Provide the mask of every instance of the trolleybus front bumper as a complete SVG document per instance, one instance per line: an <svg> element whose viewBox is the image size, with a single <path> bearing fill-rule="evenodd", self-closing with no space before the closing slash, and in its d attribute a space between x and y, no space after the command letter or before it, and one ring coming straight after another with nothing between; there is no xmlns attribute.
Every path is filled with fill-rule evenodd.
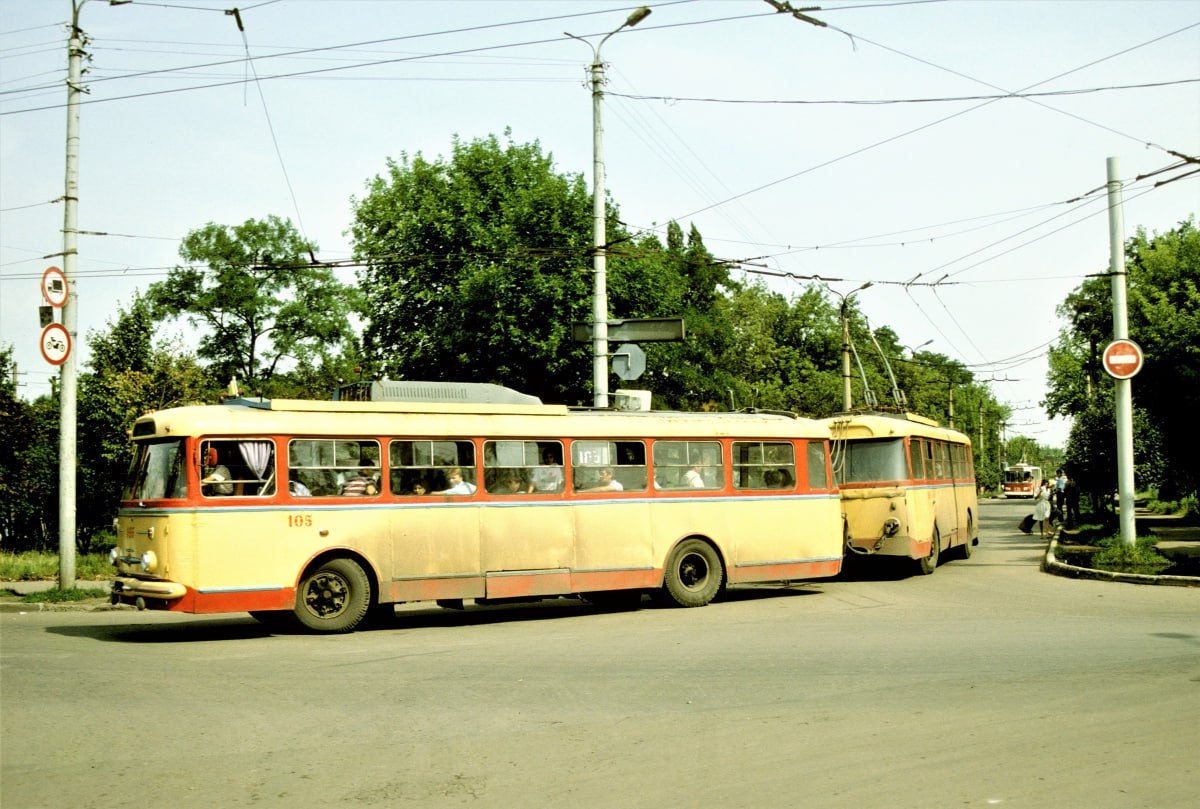
<svg viewBox="0 0 1200 809"><path fill-rule="evenodd" d="M118 577L112 582L111 603L130 603L141 609L146 609L148 600L168 602L182 598L188 591L184 585L167 581L151 581L128 577Z"/></svg>

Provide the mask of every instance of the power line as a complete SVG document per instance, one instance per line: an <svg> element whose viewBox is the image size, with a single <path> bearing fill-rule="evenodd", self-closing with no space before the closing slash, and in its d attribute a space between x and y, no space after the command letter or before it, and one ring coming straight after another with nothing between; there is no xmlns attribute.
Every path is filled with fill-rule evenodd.
<svg viewBox="0 0 1200 809"><path fill-rule="evenodd" d="M607 92L606 95L640 101L656 101L674 103L685 102L742 105L777 105L781 106L830 105L854 105L875 106L913 104L946 103L973 101L1017 100L1047 97L1082 95L1113 91L1156 88L1200 82L1200 78L1183 79L1137 84L1119 85L1030 93L1003 93L999 94L916 98L870 99L741 99L706 97L685 97Z"/></svg>

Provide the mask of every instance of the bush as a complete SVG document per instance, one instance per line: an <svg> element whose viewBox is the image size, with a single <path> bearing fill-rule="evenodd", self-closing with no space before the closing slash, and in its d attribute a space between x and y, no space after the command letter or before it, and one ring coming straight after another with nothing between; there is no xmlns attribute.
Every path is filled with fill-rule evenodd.
<svg viewBox="0 0 1200 809"><path fill-rule="evenodd" d="M1096 569L1113 572L1155 575L1172 566L1172 562L1158 553L1154 546L1155 540L1152 536L1137 537L1133 546L1125 545L1119 537L1110 537L1100 541L1101 550L1092 556L1092 563Z"/></svg>

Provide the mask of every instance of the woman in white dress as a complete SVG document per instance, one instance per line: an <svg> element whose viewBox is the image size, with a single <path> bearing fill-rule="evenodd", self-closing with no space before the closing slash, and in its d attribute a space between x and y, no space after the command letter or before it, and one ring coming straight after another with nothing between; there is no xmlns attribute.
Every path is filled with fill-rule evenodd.
<svg viewBox="0 0 1200 809"><path fill-rule="evenodd" d="M1034 519L1039 525L1041 536L1046 537L1048 532L1051 528L1049 521L1051 510L1051 487L1048 479L1043 479L1035 490L1034 495Z"/></svg>

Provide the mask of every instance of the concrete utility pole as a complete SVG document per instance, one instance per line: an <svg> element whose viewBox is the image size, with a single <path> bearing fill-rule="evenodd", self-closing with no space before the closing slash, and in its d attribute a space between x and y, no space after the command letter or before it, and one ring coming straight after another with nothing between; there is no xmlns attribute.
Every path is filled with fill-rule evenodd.
<svg viewBox="0 0 1200 809"><path fill-rule="evenodd" d="M1136 535L1134 507L1135 489L1133 450L1132 408L1131 380L1118 378L1115 382L1115 412L1117 445L1119 516L1122 543L1128 546L1135 545ZM1121 184L1119 177L1119 160L1111 156L1107 161L1107 181L1109 209L1110 257L1110 271L1112 279L1113 317L1113 337L1117 340L1129 339L1128 328Z"/></svg>
<svg viewBox="0 0 1200 809"><path fill-rule="evenodd" d="M650 15L651 9L644 6L632 12L621 25L607 34L594 46L581 37L565 32L567 36L585 42L594 51L590 72L593 105L593 274L593 315L592 322L594 407L608 407L608 308L606 284L606 197L603 152L602 104L604 77L604 65L599 52L606 41L624 28L634 26Z"/></svg>
<svg viewBox="0 0 1200 809"><path fill-rule="evenodd" d="M59 589L75 588L77 371L77 361L79 346L77 331L78 309L77 279L78 195L78 175L81 83L85 36L79 27L79 14L84 0L73 0L71 28L68 45L67 111L62 270L67 281L68 294L62 309L62 324L68 333L74 346L61 366L60 407L59 488Z"/></svg>

